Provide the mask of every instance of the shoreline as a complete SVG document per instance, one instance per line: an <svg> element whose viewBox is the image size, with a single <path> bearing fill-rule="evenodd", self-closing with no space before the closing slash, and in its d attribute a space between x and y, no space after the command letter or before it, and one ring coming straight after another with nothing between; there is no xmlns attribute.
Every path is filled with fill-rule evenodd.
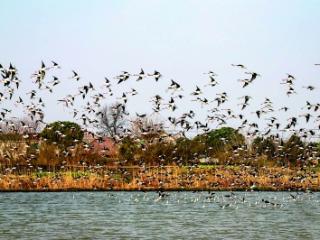
<svg viewBox="0 0 320 240"><path fill-rule="evenodd" d="M74 193L79 192L157 192L161 191L168 192L320 192L320 189L288 189L286 190L282 189L276 190L278 189L268 189L262 190L258 189L254 190L248 189L139 189L103 189L48 189L46 190L42 189L20 190L16 190L12 189L14 190L0 190L0 193L53 193L74 192Z"/></svg>

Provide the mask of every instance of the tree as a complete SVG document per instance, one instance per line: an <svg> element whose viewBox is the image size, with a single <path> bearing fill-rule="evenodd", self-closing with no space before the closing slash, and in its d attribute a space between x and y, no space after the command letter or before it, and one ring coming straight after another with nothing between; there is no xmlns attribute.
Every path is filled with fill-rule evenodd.
<svg viewBox="0 0 320 240"><path fill-rule="evenodd" d="M137 142L133 139L129 137L125 137L122 141L119 150L119 156L120 160L131 162L131 163L135 161L135 156L139 151L141 148Z"/></svg>
<svg viewBox="0 0 320 240"><path fill-rule="evenodd" d="M43 127L44 126L42 121L37 121L27 118L29 117L23 117L25 118L17 119L11 119L9 120L5 123L0 123L0 131L1 133L27 134L25 133L32 134L37 134Z"/></svg>
<svg viewBox="0 0 320 240"><path fill-rule="evenodd" d="M202 139L202 138L198 136L193 139L192 140L185 137L181 137L177 139L176 144L175 156L178 160L179 158L184 162L182 163L187 164L191 161L198 159L198 157L205 154L206 150L206 146L205 139Z"/></svg>
<svg viewBox="0 0 320 240"><path fill-rule="evenodd" d="M151 143L155 140L160 140L158 139L162 136L167 136L167 134L164 129L163 124L163 123L155 119L147 118L149 117L145 117L143 118L136 118L135 120L131 121L131 134L135 137L144 139Z"/></svg>
<svg viewBox="0 0 320 240"><path fill-rule="evenodd" d="M299 160L302 160L304 153L305 146L300 137L295 134L293 134L284 145L283 152L286 160L291 163L295 163Z"/></svg>
<svg viewBox="0 0 320 240"><path fill-rule="evenodd" d="M54 144L62 148L65 148L76 145L76 143L80 142L83 140L84 134L80 127L77 123L66 121L58 121L47 125L44 129L40 134L40 137L46 141L48 143Z"/></svg>
<svg viewBox="0 0 320 240"><path fill-rule="evenodd" d="M274 140L270 137L266 138L259 137L255 138L252 144L252 147L255 153L259 155L266 155L270 161L275 155L276 150L276 146Z"/></svg>
<svg viewBox="0 0 320 240"><path fill-rule="evenodd" d="M243 145L245 142L245 137L236 130L230 127L222 127L222 128L214 130L206 134L207 142L207 146L211 148L213 153L221 151L225 149L225 147L229 147L231 149L236 148Z"/></svg>
<svg viewBox="0 0 320 240"><path fill-rule="evenodd" d="M99 123L98 128L100 129L100 133L101 135L110 137L114 139L115 139L123 133L124 127L126 123L126 121L124 117L126 114L124 105L120 103L116 103L109 106L104 106L102 110L97 113L97 115L99 118Z"/></svg>

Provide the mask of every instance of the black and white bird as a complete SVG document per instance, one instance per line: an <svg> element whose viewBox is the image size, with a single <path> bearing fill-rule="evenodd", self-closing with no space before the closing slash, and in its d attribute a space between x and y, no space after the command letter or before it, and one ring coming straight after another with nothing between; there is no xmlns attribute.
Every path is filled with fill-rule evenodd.
<svg viewBox="0 0 320 240"><path fill-rule="evenodd" d="M81 80L80 79L80 77L78 73L73 70L72 69L73 77L72 75L71 79L75 79L77 81Z"/></svg>
<svg viewBox="0 0 320 240"><path fill-rule="evenodd" d="M141 67L140 73L133 76L138 76L137 80L135 81L141 81L142 80L147 76L142 68Z"/></svg>
<svg viewBox="0 0 320 240"><path fill-rule="evenodd" d="M151 74L148 74L148 76L154 77L155 81L157 81L162 77L161 73L156 70L153 70L155 71Z"/></svg>

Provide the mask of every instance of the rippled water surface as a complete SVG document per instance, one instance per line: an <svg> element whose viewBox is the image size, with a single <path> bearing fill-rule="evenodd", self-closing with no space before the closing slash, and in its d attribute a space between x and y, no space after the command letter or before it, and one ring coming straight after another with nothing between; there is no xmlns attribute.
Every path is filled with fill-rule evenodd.
<svg viewBox="0 0 320 240"><path fill-rule="evenodd" d="M80 192L74 193L69 192L65 193L0 193L0 239L320 239L320 193L309 193L239 192L234 193L226 192L209 193L205 192L170 192L168 196L160 198L157 192Z"/></svg>

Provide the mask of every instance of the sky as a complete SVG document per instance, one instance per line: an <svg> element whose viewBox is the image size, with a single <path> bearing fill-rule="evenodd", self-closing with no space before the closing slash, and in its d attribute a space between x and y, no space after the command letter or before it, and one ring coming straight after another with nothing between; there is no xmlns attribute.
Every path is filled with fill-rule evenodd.
<svg viewBox="0 0 320 240"><path fill-rule="evenodd" d="M164 75L157 85L151 78L138 83L133 80L122 86L114 86L115 95L120 96L127 88L136 87L140 94L129 101L128 109L132 112L151 112L149 98L158 93L165 95L171 78L183 85L185 95L194 90L196 85L202 86L208 82L208 78L203 73L211 70L217 73L220 84L215 88L204 90L206 96L212 100L219 92L227 91L231 99L227 106L233 109L239 108L239 97L250 94L254 99L247 110L248 118L252 121L256 120L251 112L256 110L266 97L270 97L276 106L289 105L292 111L286 115L279 115L280 121L286 122L288 116L299 116L307 99L313 103L319 102L319 91L309 92L301 86L312 85L320 89L320 68L313 65L320 62L320 1L314 0L260 0L222 0L175 0L119 0L115 1L91 0L49 0L45 1L35 0L24 1L14 0L2 0L0 11L0 63L7 66L11 61L18 69L23 83L21 92L35 88L30 77L40 66L42 60L49 64L52 59L63 67L56 73L63 82L56 90L54 94L43 93L46 103L46 121L71 118L70 111L57 103L57 99L77 90L78 84L71 80L72 70L76 70L84 83L91 82L96 86L103 84L104 76L110 79L124 71L137 74L141 68L150 73L156 69ZM239 63L244 64L249 70L262 74L251 86L243 89L237 79L245 77L242 70L230 66ZM279 84L288 72L297 78L296 85L298 94L288 98L285 92L285 86ZM199 119L205 119L206 113L199 104L186 99L179 102L179 114L191 109L199 111ZM104 103L109 104L115 101L117 97L104 99ZM165 119L172 113L165 113L158 117ZM13 114L20 114L17 109Z"/></svg>

